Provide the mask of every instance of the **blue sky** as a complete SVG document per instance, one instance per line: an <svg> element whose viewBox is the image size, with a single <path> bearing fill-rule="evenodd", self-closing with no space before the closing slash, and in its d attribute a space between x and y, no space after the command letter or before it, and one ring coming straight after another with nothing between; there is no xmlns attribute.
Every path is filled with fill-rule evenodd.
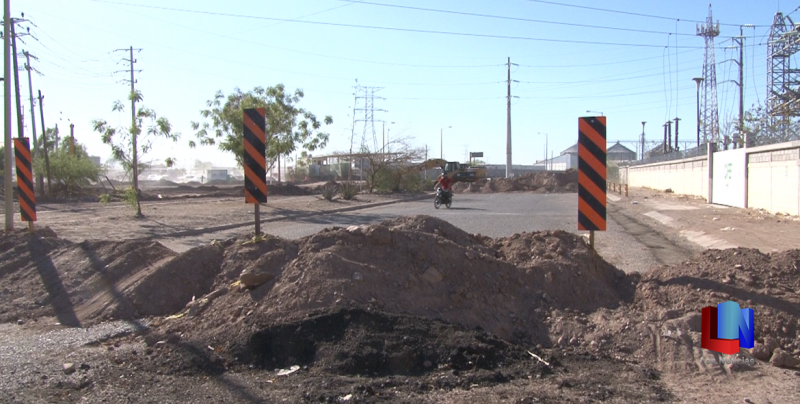
<svg viewBox="0 0 800 404"><path fill-rule="evenodd" d="M681 140L694 140L696 120L695 83L691 79L702 74L704 40L696 35L696 25L708 16L708 1L368 0L366 3L339 0L229 1L192 0L12 0L12 16L24 12L36 39L26 38L19 51L28 50L40 59L32 63L44 76L33 75L34 93L41 88L47 127L58 123L63 134L75 123L76 138L105 159L111 152L91 130L91 120L100 118L126 125L130 113L111 113L112 101L125 99L129 88L120 81L129 77L124 53L114 49L133 47L143 49L136 53L137 88L144 92L144 105L167 117L182 137L178 144L162 143L146 158L158 160L176 156L180 168L197 159L233 166L233 157L208 145L191 151L185 144L195 138L189 122L200 120L199 110L219 90L227 94L237 87L243 90L282 83L306 91L301 105L318 116L332 115L334 124L327 128L332 137L327 148L316 155L349 150L356 79L360 85L381 87L374 108L376 121L385 121L388 137L413 137L412 144L424 147L426 144L432 157L440 154L440 129L444 129L444 158L463 160L467 151L482 151L488 163L505 164L506 139L506 58L519 66L512 66L512 101L513 164L531 164L545 155L545 132L555 156L577 141L577 117L603 112L608 118L608 140L637 140L644 120L647 140L661 139L663 123L678 116ZM763 103L766 91L766 40L775 12L792 13L799 4L776 0L713 2L714 20L723 24L716 40L717 81L721 124L738 114L738 88L730 80L738 80L738 65L725 60L739 58L729 37L739 35L739 25L752 23L756 28L745 28L745 105ZM20 75L26 123L29 116L28 83L24 72ZM360 143L364 123L356 124L356 143ZM375 122L375 130L380 143L384 124ZM372 129L366 131L372 144Z"/></svg>

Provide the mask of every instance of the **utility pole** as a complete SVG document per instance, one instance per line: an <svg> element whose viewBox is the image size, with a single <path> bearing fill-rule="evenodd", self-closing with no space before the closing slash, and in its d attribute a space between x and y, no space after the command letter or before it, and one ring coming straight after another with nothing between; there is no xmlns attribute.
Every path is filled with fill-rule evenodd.
<svg viewBox="0 0 800 404"><path fill-rule="evenodd" d="M645 157L645 127L646 121L641 121L642 125L641 144L641 153L640 160L643 160Z"/></svg>
<svg viewBox="0 0 800 404"><path fill-rule="evenodd" d="M739 46L739 80L739 120L738 131L740 135L739 139L744 141L744 147L747 147L747 137L744 131L744 124L743 120L744 108L744 88L743 65L743 53L744 45L743 26L740 26L740 37L732 39L737 42Z"/></svg>
<svg viewBox="0 0 800 404"><path fill-rule="evenodd" d="M42 141L44 152L46 166L47 184L47 196L51 195L51 180L50 165L48 148L48 144L46 132L46 127L44 123L43 108L43 97L40 90L38 90L38 95L40 111L42 130L43 128L42 137Z"/></svg>
<svg viewBox="0 0 800 404"><path fill-rule="evenodd" d="M20 96L17 53L16 40L15 25L18 19L11 19L11 35L13 58L14 77L16 101L16 106L18 129L18 138L24 138L24 132Z"/></svg>
<svg viewBox="0 0 800 404"><path fill-rule="evenodd" d="M675 150L680 150L680 148L678 142L679 130L678 128L679 122L681 119L677 117L674 119L675 123L675 143L674 141L675 146Z"/></svg>
<svg viewBox="0 0 800 404"><path fill-rule="evenodd" d="M70 155L73 156L74 156L74 124L71 123L70 126Z"/></svg>
<svg viewBox="0 0 800 404"><path fill-rule="evenodd" d="M131 91L130 93L132 117L131 135L132 151L132 162L133 188L136 195L137 207L136 217L142 217L140 201L139 202L138 173L138 153L137 138L139 130L136 126L136 111L135 102L136 104L135 88L134 65L136 61L133 56L134 49L132 46L127 49L117 49L117 51L130 51L130 59L122 59L130 63L130 77ZM137 49L139 52L141 49Z"/></svg>
<svg viewBox="0 0 800 404"><path fill-rule="evenodd" d="M23 51L26 58L26 69L28 74L29 84L29 97L31 114L30 117L32 130L32 134L34 146L34 156L38 156L40 151L36 130L36 124L34 102L32 91L32 83L31 70L33 70L30 62L31 54L27 51ZM44 189L43 176L39 171L36 176L36 180L37 190L39 194L43 194ZM34 56L32 57L36 60L39 60Z"/></svg>
<svg viewBox="0 0 800 404"><path fill-rule="evenodd" d="M10 0L4 0L4 89L4 197L5 229L7 233L13 231L13 220L14 214L13 210L12 157L11 112L11 89L9 79L11 75L10 62L10 54L11 28L12 21L10 17Z"/></svg>
<svg viewBox="0 0 800 404"><path fill-rule="evenodd" d="M512 171L512 155L511 132L511 91L510 87L511 83L510 68L511 66L510 57L508 57L507 64L507 70L508 74L507 83L507 148L506 171L506 178L510 178Z"/></svg>
<svg viewBox="0 0 800 404"><path fill-rule="evenodd" d="M664 128L662 148L663 154L666 154L668 149L667 136L667 123L663 124L665 125L662 125Z"/></svg>

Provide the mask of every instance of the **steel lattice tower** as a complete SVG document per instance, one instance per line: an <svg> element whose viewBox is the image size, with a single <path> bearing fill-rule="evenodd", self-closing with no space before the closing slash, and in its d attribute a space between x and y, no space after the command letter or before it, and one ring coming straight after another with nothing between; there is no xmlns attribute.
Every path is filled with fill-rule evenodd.
<svg viewBox="0 0 800 404"><path fill-rule="evenodd" d="M368 143L370 135L372 139L372 151L378 151L380 146L377 137L374 115L376 111L381 112L385 112L385 110L374 108L375 93L383 88L376 87L360 86L355 86L355 98L354 117L356 112L363 112L363 119L354 119L354 126L356 122L363 122L363 126L362 137L360 146L362 150L371 150ZM383 100L380 96L376 98Z"/></svg>
<svg viewBox="0 0 800 404"><path fill-rule="evenodd" d="M719 21L715 25L713 22L711 6L709 6L709 14L704 25L699 24L697 27L697 35L705 37L705 54L703 68L703 88L701 102L701 124L703 128L703 142L717 143L720 141L719 136L718 102L717 97L717 83L716 79L714 38L720 34Z"/></svg>
<svg viewBox="0 0 800 404"><path fill-rule="evenodd" d="M781 132L785 131L790 116L798 116L797 108L792 106L800 98L797 89L800 84L800 70L791 68L790 60L792 56L800 50L800 33L795 28L790 18L779 12L775 15L769 36L767 56L768 71L767 96L766 105L771 124L778 126Z"/></svg>

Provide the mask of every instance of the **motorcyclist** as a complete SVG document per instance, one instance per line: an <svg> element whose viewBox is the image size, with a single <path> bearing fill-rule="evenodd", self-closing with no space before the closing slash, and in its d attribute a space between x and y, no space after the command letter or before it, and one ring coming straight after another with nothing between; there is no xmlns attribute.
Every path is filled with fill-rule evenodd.
<svg viewBox="0 0 800 404"><path fill-rule="evenodd" d="M452 191L451 187L452 183L452 179L442 173L437 179L436 186L441 188L445 194L447 200L452 200Z"/></svg>

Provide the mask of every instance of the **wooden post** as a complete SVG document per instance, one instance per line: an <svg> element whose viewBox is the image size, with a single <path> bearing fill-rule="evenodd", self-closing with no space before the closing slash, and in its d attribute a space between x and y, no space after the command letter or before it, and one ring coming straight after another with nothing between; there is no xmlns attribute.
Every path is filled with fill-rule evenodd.
<svg viewBox="0 0 800 404"><path fill-rule="evenodd" d="M628 184L625 184L625 196L628 197Z"/></svg>
<svg viewBox="0 0 800 404"><path fill-rule="evenodd" d="M28 223L28 227L29 233L34 233L34 223L33 221L29 221Z"/></svg>
<svg viewBox="0 0 800 404"><path fill-rule="evenodd" d="M261 234L260 221L260 205L261 204L258 203L254 204L255 225L255 236L259 236Z"/></svg>
<svg viewBox="0 0 800 404"><path fill-rule="evenodd" d="M594 254L595 249L594 236L594 230L590 230L590 246Z"/></svg>

